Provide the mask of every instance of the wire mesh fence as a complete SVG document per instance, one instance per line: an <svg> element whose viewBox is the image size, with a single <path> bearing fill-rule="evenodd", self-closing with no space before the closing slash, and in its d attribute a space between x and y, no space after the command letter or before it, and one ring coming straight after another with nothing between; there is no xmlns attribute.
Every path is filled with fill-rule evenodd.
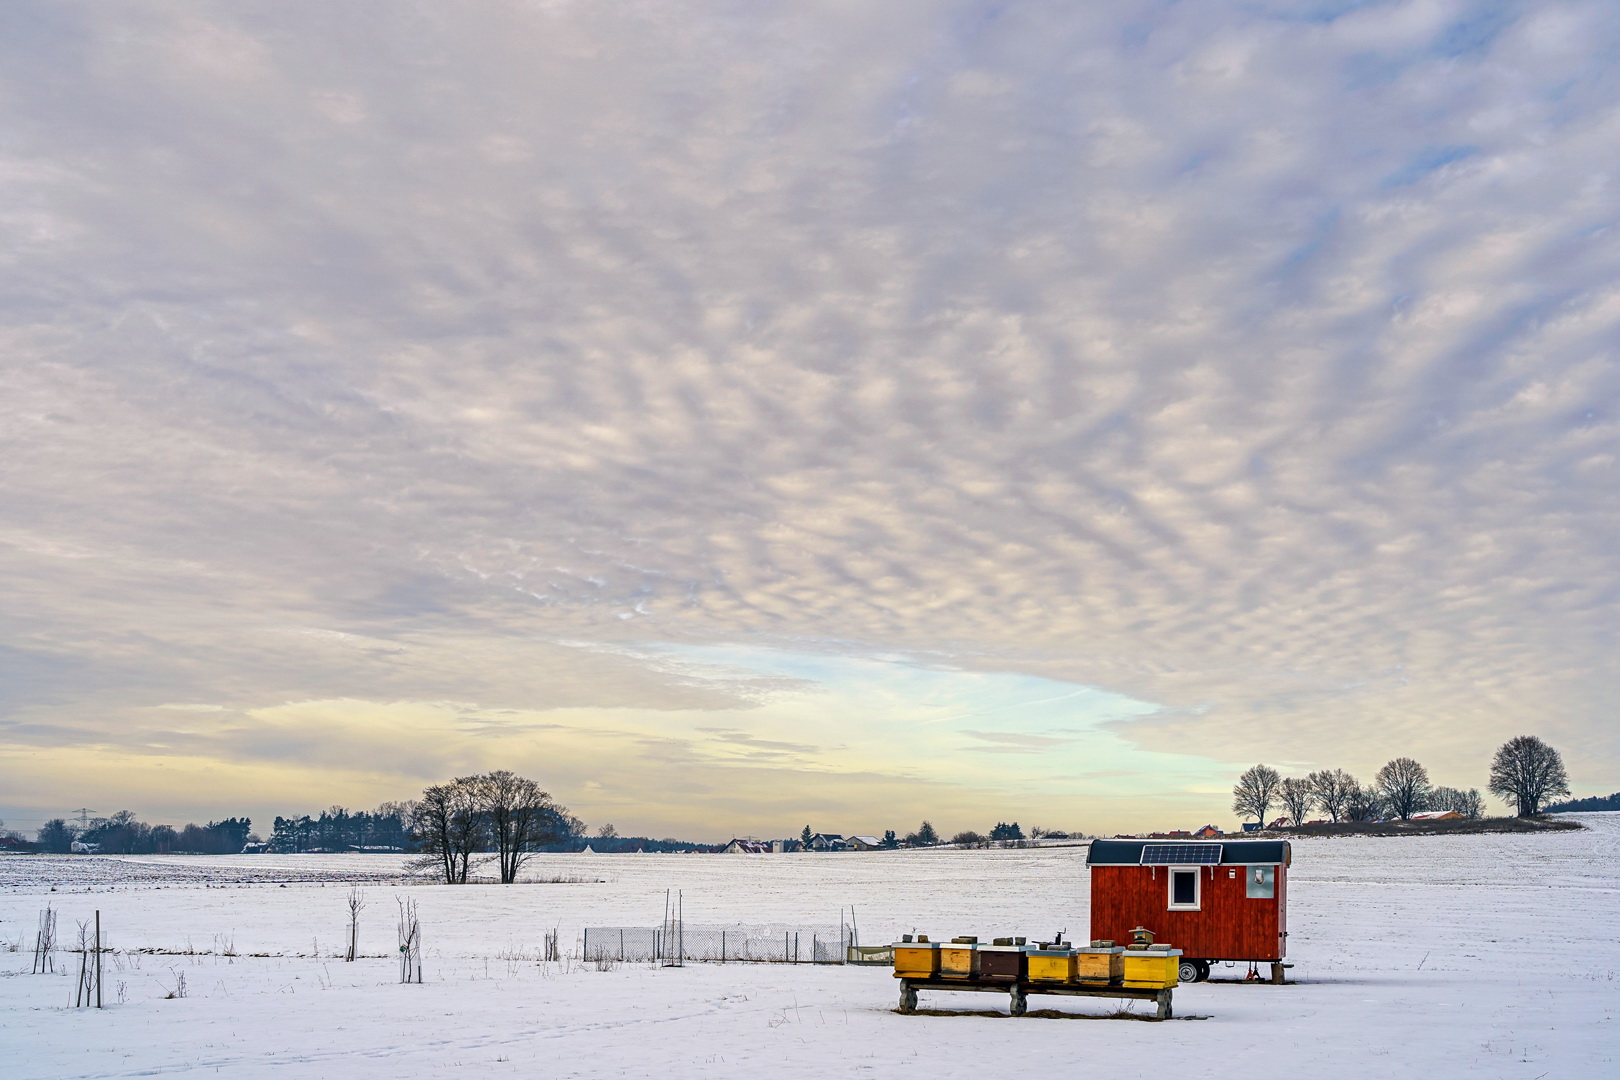
<svg viewBox="0 0 1620 1080"><path fill-rule="evenodd" d="M789 963L845 963L854 940L851 928L766 925L695 926L688 924L671 929L648 927L587 927L584 932L582 955L586 961L615 960L629 962L645 962L679 960L728 962Z"/></svg>

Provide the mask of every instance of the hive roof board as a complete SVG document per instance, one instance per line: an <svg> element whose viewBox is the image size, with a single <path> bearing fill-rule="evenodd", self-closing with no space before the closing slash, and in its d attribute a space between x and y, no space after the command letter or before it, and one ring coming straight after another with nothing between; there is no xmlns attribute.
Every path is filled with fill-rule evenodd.
<svg viewBox="0 0 1620 1080"><path fill-rule="evenodd" d="M1285 864L1289 862L1289 843L1282 840L1230 841L1221 843L1165 842L1134 840L1097 840L1092 843L1087 856L1087 865L1266 865Z"/></svg>

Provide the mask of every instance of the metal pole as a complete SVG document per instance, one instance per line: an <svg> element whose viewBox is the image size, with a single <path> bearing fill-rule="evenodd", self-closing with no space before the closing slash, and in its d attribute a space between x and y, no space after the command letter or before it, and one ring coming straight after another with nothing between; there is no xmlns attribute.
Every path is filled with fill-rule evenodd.
<svg viewBox="0 0 1620 1080"><path fill-rule="evenodd" d="M98 908L95 914L95 951L96 1008L103 1008L102 991L101 929L100 922L100 913Z"/></svg>

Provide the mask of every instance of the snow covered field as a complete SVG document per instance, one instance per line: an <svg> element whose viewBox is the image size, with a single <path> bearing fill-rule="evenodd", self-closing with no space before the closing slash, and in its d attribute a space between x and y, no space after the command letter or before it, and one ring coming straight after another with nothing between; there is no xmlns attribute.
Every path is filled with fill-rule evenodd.
<svg viewBox="0 0 1620 1080"><path fill-rule="evenodd" d="M235 1077L650 1076L754 1077L829 1076L1004 1077L1021 1068L1054 1075L1173 1076L1613 1077L1620 1074L1620 814L1579 815L1590 831L1532 835L1297 840L1290 890L1292 986L1207 983L1177 989L1178 1020L1162 1024L1091 1020L1117 1006L1104 999L1034 998L1031 1008L1054 1008L1077 1019L896 1015L894 982L885 968L696 964L677 969L535 961L545 930L560 927L565 952L585 925L657 925L666 888L683 890L687 923L837 925L840 907L854 906L864 943L884 942L901 932L1086 936L1087 879L1081 848L814 856L543 856L529 867L534 878L586 878L585 882L451 888L409 883L394 856L0 858L0 939L18 951L0 953L0 1070L8 1079L213 1074ZM47 900L60 908L62 938L99 908L109 943L106 1011L71 1009L72 977L29 975L33 926ZM395 897L418 900L427 944L424 986L396 984ZM350 881L365 888L359 962L338 961ZM1006 1013L1003 996L924 994L923 1007ZM168 998L183 973L189 996Z"/></svg>

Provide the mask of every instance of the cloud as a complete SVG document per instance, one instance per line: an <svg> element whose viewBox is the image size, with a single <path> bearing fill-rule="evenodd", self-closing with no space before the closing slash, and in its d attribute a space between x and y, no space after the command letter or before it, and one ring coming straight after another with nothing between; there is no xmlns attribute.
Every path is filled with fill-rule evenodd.
<svg viewBox="0 0 1620 1080"><path fill-rule="evenodd" d="M218 742L250 715L233 768L257 770L266 804L318 745L392 764L311 804L389 792L459 766L452 725L401 749L395 732L340 710L312 727L263 720L299 702L468 703L489 746L507 708L538 737L552 722L665 741L617 717L689 714L658 763L592 777L623 819L648 790L701 792L679 762L720 753L781 765L824 733L766 731L741 718L802 701L842 702L851 679L882 701L897 744L1001 732L980 746L1034 750L1030 705L916 701L918 670L1034 680L1137 704L1097 724L1141 753L1371 769L1393 754L1419 755L1446 782L1475 786L1497 741L1533 729L1569 751L1576 784L1601 784L1620 761L1614 726L1618 437L1613 155L1620 115L1608 70L1617 32L1606 5L1319 4L1307 16L1238 4L991 7L959 4L651 5L9 7L0 41L8 140L0 155L0 581L0 635L13 787L43 731L63 780L91 747L142 757L154 706L205 701L226 710L162 736ZM883 815L885 796L823 772L757 794L757 820L798 818L823 783L852 814ZM756 831L738 799L690 827ZM1107 819L1122 828L1181 809L1146 798ZM967 779L928 796L982 807ZM848 759L838 775L887 775L882 761ZM1189 814L1221 813L1220 784L1210 790Z"/></svg>

